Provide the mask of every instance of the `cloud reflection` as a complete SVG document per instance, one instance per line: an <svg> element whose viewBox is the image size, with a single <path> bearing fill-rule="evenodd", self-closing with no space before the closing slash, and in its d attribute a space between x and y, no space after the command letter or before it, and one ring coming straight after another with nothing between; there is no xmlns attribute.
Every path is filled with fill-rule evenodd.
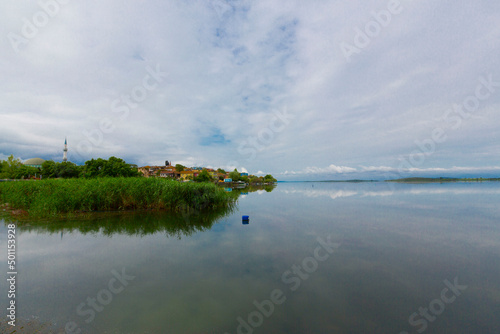
<svg viewBox="0 0 500 334"><path fill-rule="evenodd" d="M398 185L398 187L393 190L388 190L389 187L393 187L393 184L381 183L377 183L375 188L380 187L381 189L360 190L346 189L316 189L312 188L308 189L283 189L278 191L287 194L299 194L309 198L324 197L329 197L334 200L337 199L349 197L388 197L396 195L482 195L500 195L500 189L483 188L460 187L464 184L459 184L457 188L446 185ZM404 189L400 187L406 187Z"/></svg>

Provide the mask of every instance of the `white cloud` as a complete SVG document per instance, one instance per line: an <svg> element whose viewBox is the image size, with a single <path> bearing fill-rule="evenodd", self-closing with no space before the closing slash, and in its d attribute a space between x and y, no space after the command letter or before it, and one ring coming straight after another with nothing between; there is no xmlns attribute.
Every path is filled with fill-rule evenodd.
<svg viewBox="0 0 500 334"><path fill-rule="evenodd" d="M339 174L356 172L357 170L355 168L343 166L337 166L332 164L327 167L306 167L305 169L298 171L288 171L288 170L280 174L285 175L297 175L318 174L333 174L331 173Z"/></svg>
<svg viewBox="0 0 500 334"><path fill-rule="evenodd" d="M16 53L7 37L1 40L0 70L3 80L0 84L0 154L61 160L64 137L68 137L70 159L80 163L89 158L118 156L137 164L160 164L166 160L188 164L245 167L250 172L259 171L290 176L392 172L398 167L399 159L415 150L415 141L429 138L433 129L443 125L438 119L445 111L474 92L480 75L492 74L495 81L500 81L500 45L496 42L500 37L500 2L464 3L457 7L453 2L404 2L404 10L348 63L339 46L342 41L353 42L356 27L362 27L372 19L371 12L386 8L387 1L379 0L364 4L355 2L287 1L156 1L123 3L116 0L101 2L92 0L83 2L69 2ZM414 173L442 167L446 172L453 166L471 166L479 169L498 164L500 133L497 110L500 103L500 87L494 92L457 131L447 131L448 138ZM23 18L31 19L40 8L36 3L2 2L0 6L1 35L22 34ZM273 132L271 140L260 146L251 160L238 150L244 140L259 137L270 124L275 111L286 108L296 117L280 132ZM125 99L143 84L147 69L159 65L168 75L138 103L132 102L126 117L112 108L113 101ZM104 133L99 124L110 119L115 129ZM81 147L95 141L88 152Z"/></svg>
<svg viewBox="0 0 500 334"><path fill-rule="evenodd" d="M325 168L313 167L307 167L303 172L303 173L308 174L312 174L331 173L340 173L338 174L355 172L357 170L354 168L343 166L337 166L332 164Z"/></svg>
<svg viewBox="0 0 500 334"><path fill-rule="evenodd" d="M335 179L339 180L354 179L363 179L367 180L374 179L394 179L408 177L412 176L412 174L427 177L437 177L435 176L452 177L469 176L472 174L494 176L495 173L500 173L500 166L472 167L463 167L455 166L447 168L436 167L426 168L412 168L400 169L399 167L379 166L361 166L358 168L331 165L325 168L313 167L309 167L303 170L297 171L286 171L279 174L282 178L303 179L308 180L325 179Z"/></svg>

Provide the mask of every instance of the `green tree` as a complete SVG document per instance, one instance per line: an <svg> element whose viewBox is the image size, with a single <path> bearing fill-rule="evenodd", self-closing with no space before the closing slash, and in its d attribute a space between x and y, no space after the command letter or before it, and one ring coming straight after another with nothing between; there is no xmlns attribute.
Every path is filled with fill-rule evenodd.
<svg viewBox="0 0 500 334"><path fill-rule="evenodd" d="M112 156L108 160L104 160L103 168L101 170L101 176L108 177L134 177L139 176L138 171L130 167L123 159Z"/></svg>
<svg viewBox="0 0 500 334"><path fill-rule="evenodd" d="M250 178L249 182L253 184L257 183L261 183L262 181L262 179L256 176L252 175Z"/></svg>
<svg viewBox="0 0 500 334"><path fill-rule="evenodd" d="M19 172L16 178L28 178L38 176L41 174L41 169L39 168L30 166L22 165L20 169L18 170Z"/></svg>
<svg viewBox="0 0 500 334"><path fill-rule="evenodd" d="M7 168L7 162L3 160L0 160L0 178L4 178L3 173L4 173L4 169Z"/></svg>
<svg viewBox="0 0 500 334"><path fill-rule="evenodd" d="M80 173L80 167L75 164L71 162L63 162L59 163L56 163L56 175L57 177L66 178L78 178Z"/></svg>
<svg viewBox="0 0 500 334"><path fill-rule="evenodd" d="M122 159L114 157L111 157L107 160L101 158L88 160L83 167L82 173L83 177L87 178L104 177L137 177L141 175L136 169L132 168Z"/></svg>
<svg viewBox="0 0 500 334"><path fill-rule="evenodd" d="M43 178L52 178L57 177L56 174L56 164L55 162L51 160L46 160L42 165L42 169L41 171Z"/></svg>
<svg viewBox="0 0 500 334"><path fill-rule="evenodd" d="M218 168L217 170L217 174L218 173L226 174L226 171L224 169Z"/></svg>
<svg viewBox="0 0 500 334"><path fill-rule="evenodd" d="M273 175L268 174L264 176L264 182L267 183L273 183L278 181L272 176Z"/></svg>
<svg viewBox="0 0 500 334"><path fill-rule="evenodd" d="M177 172L181 172L185 170L185 166L184 166L180 164L176 164L175 167L175 168Z"/></svg>
<svg viewBox="0 0 500 334"><path fill-rule="evenodd" d="M194 181L199 182L210 182L212 179L210 175L206 169L203 169L194 180Z"/></svg>
<svg viewBox="0 0 500 334"><path fill-rule="evenodd" d="M97 158L99 159L93 159L86 161L83 167L82 175L86 178L93 178L97 177L102 176L101 170L103 169L105 160L101 158Z"/></svg>
<svg viewBox="0 0 500 334"><path fill-rule="evenodd" d="M235 181L239 181L240 179L240 174L235 167L234 171L233 171L229 173L229 177L231 178L233 182Z"/></svg>
<svg viewBox="0 0 500 334"><path fill-rule="evenodd" d="M29 170L22 163L20 159L15 159L13 155L10 155L7 160L2 162L2 171L0 175L0 178L13 179L19 179L23 177Z"/></svg>
<svg viewBox="0 0 500 334"><path fill-rule="evenodd" d="M55 162L51 160L43 162L41 171L43 178L79 178L83 168L71 162Z"/></svg>

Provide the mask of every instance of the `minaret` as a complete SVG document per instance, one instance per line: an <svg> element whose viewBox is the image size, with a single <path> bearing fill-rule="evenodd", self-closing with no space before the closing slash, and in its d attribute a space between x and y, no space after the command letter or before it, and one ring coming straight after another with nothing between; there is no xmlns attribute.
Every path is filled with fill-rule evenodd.
<svg viewBox="0 0 500 334"><path fill-rule="evenodd" d="M68 150L67 145L67 141L65 137L65 142L63 152L64 152L63 157L63 162L67 162L67 152Z"/></svg>

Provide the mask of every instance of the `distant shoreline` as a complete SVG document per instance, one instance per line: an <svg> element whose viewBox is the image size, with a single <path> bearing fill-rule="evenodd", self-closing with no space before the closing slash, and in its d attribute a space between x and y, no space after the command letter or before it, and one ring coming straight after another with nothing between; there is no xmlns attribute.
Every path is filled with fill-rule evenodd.
<svg viewBox="0 0 500 334"><path fill-rule="evenodd" d="M386 180L362 180L358 179L348 180L321 180L313 181L309 180L303 181L278 181L278 183L362 183L385 182L410 183L435 183L458 182L496 182L500 181L500 178L484 178L480 177L472 178L462 178L440 177L435 178L419 177L408 177L410 178L405 178Z"/></svg>
<svg viewBox="0 0 500 334"><path fill-rule="evenodd" d="M443 177L435 178L413 177L409 177L411 178L406 178L390 180L386 180L385 182L389 182L410 183L435 183L458 182L483 182L500 181L500 178L480 178L482 177L476 178L451 178Z"/></svg>

